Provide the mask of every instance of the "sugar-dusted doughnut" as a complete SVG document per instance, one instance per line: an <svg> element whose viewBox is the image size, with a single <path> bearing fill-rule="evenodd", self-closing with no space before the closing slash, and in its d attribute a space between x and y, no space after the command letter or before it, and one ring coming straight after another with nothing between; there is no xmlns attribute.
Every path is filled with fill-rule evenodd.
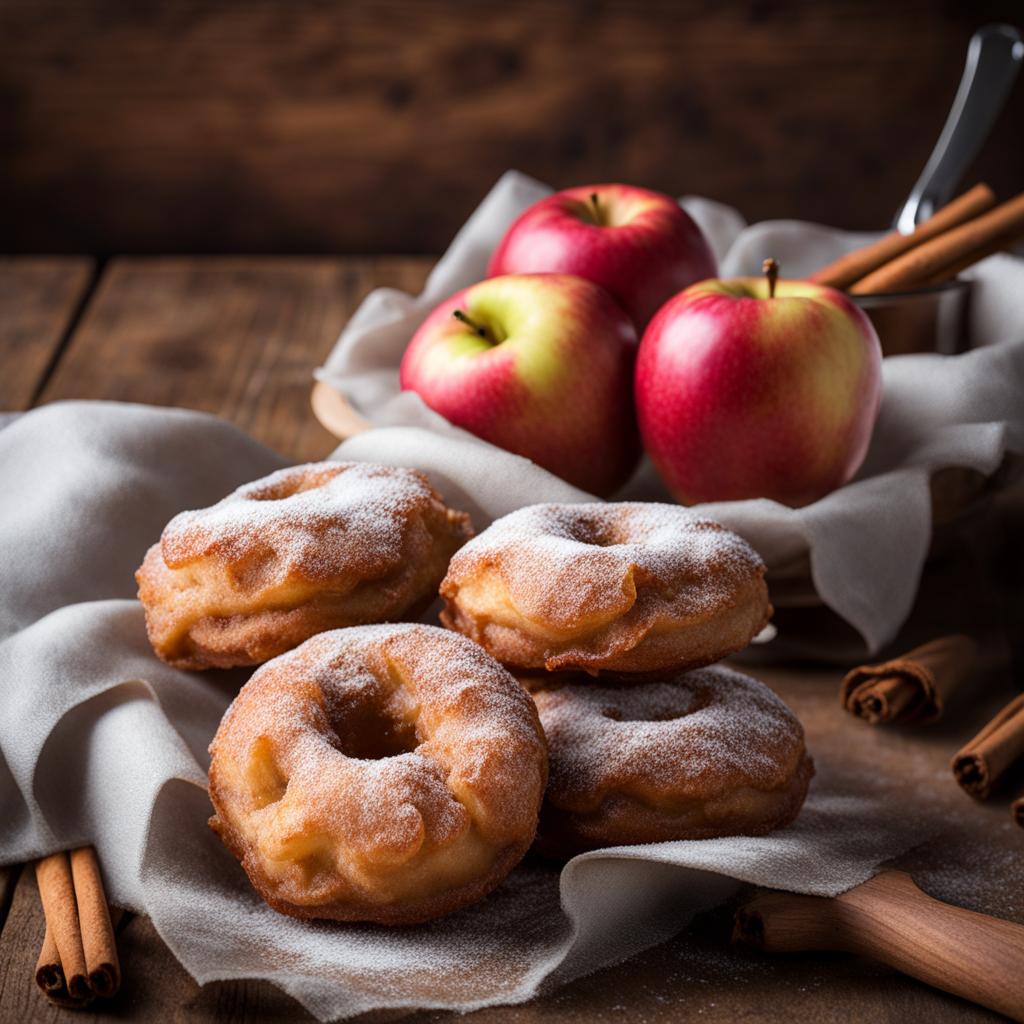
<svg viewBox="0 0 1024 1024"><path fill-rule="evenodd" d="M474 902L490 892L522 857L534 838L547 772L545 743L533 701L511 675L470 640L436 627L401 623L324 632L260 668L244 686L224 718L211 746L210 794L216 813L210 824L239 859L257 891L275 909L297 917L404 924L428 920Z"/></svg>
<svg viewBox="0 0 1024 1024"><path fill-rule="evenodd" d="M522 679L533 692L549 745L550 779L541 816L538 846L561 856L604 846L767 833L793 821L802 805L813 771L800 722L788 707L762 683L719 665L686 672L616 678L614 686L582 676L582 681L557 684L570 673Z"/></svg>
<svg viewBox="0 0 1024 1024"><path fill-rule="evenodd" d="M766 624L772 611L764 579L765 566L747 542L717 523L675 505L648 503L594 503L590 504L543 504L526 507L499 519L454 555L440 590L447 605L441 615L444 624L473 638L504 664L521 668L608 670L636 672L710 664L745 646Z"/></svg>
<svg viewBox="0 0 1024 1024"><path fill-rule="evenodd" d="M326 462L292 467L243 486L210 508L182 513L172 519L136 574L150 640L158 657L180 668L196 669L257 664L290 649L316 633L338 627L415 617L432 601L452 553L472 534L468 516L448 508L419 471L362 463Z"/></svg>

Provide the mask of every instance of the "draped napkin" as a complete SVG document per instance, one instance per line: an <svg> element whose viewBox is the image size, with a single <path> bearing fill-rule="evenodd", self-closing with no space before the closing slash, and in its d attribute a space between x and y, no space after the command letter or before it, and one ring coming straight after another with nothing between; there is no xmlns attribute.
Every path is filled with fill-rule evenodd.
<svg viewBox="0 0 1024 1024"><path fill-rule="evenodd" d="M204 414L111 403L58 403L27 414L0 431L0 677L4 708L0 727L0 863L12 863L90 842L96 845L112 901L151 916L160 935L195 979L264 978L276 983L324 1021L385 1007L473 1007L524 1000L539 990L613 963L679 932L695 911L723 900L741 880L818 894L835 894L868 877L879 862L938 828L940 814L907 814L884 781L870 779L871 750L835 757L830 743L814 748L819 771L797 824L771 836L670 843L595 852L578 857L563 869L532 858L481 904L427 925L405 929L303 922L277 914L259 900L239 866L205 824L211 811L206 792L207 744L247 672L184 672L160 663L150 651L132 573L167 520L182 508L208 505L241 483L281 467L282 460L225 422ZM480 524L508 498L504 487L481 488L472 506ZM563 483L542 478L522 501L565 496ZM431 473L451 502L459 502L443 475ZM903 786L915 785L910 760Z"/></svg>
<svg viewBox="0 0 1024 1024"><path fill-rule="evenodd" d="M324 1021L384 1008L442 1007L464 1009L527 999L536 992L617 962L682 930L696 911L724 900L742 881L832 896L869 877L879 864L950 822L949 810L926 797L931 770L908 748L900 771L879 779L870 729L808 736L818 769L806 806L794 825L770 836L669 843L595 851L559 867L530 857L483 903L427 925L404 929L302 922L274 913L256 896L240 868L207 827L206 747L246 672L187 673L160 663L149 650L132 572L175 512L211 504L236 486L281 467L282 459L223 421L203 414L109 403L59 403L28 413L0 430L0 862L9 864L91 841L97 847L112 900L149 916L172 951L195 979L264 978L279 986ZM987 473L1021 444L1020 382L1024 373L1024 348L1011 338L956 359L916 357L888 361L880 432L860 481L798 513L766 501L717 506L709 510L751 539L770 561L809 550L820 595L874 644L884 640L907 609L928 541L927 476L939 465L966 465ZM542 189L524 178L506 176L462 231L419 298L378 291L360 309L322 373L383 426L344 443L333 457L419 466L452 505L470 512L479 530L500 514L532 502L586 497L540 468L455 430L409 395L396 394L395 368L406 337L434 301L477 275L505 223ZM758 227L744 229L737 215L706 200L687 201L730 271L759 258ZM1000 314L1022 289L1018 265L983 264L974 325L1020 329ZM852 240L823 229L784 225L769 230L820 236L821 258ZM655 484L639 480L633 493L650 493Z"/></svg>

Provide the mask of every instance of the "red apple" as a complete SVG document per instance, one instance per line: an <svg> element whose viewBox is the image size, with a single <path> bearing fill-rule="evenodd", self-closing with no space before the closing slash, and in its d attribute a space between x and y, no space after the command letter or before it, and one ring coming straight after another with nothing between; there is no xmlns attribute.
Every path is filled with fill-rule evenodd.
<svg viewBox="0 0 1024 1024"><path fill-rule="evenodd" d="M774 261L765 261L768 277L707 281L692 286L665 304L649 325L641 342L636 371L636 396L642 440L664 482L677 500L687 503L767 497L795 507L813 502L851 479L866 453L881 397L881 352L877 336L866 315L841 292L803 280L775 280Z"/></svg>
<svg viewBox="0 0 1024 1024"><path fill-rule="evenodd" d="M571 188L552 195L532 205L511 225L492 257L487 273L490 277L511 273L555 272L573 274L600 284L616 297L641 330L661 305L678 291L696 281L715 276L717 263L700 229L674 199L660 193L619 183Z"/></svg>
<svg viewBox="0 0 1024 1024"><path fill-rule="evenodd" d="M640 454L631 384L638 336L631 320L607 292L583 278L554 274L504 276L482 281L450 297L432 312L411 340L400 365L400 387L417 392L426 404L451 422L500 447L526 457L578 487L605 496L627 480Z"/></svg>

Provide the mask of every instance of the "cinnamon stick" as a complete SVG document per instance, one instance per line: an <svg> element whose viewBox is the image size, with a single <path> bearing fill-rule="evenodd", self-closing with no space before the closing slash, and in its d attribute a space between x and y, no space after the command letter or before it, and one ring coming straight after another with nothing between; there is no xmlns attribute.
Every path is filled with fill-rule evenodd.
<svg viewBox="0 0 1024 1024"><path fill-rule="evenodd" d="M65 981L63 969L52 930L47 925L43 943L37 963L36 972L36 981L41 990L47 994L63 991L65 987Z"/></svg>
<svg viewBox="0 0 1024 1024"><path fill-rule="evenodd" d="M115 994L120 985L120 971L113 928L95 850L90 845L71 851L70 861L87 972L93 992L98 996L107 998Z"/></svg>
<svg viewBox="0 0 1024 1024"><path fill-rule="evenodd" d="M36 873L46 921L46 930L36 969L36 982L48 999L62 1006L76 1009L85 1006L96 996L110 997L115 994L120 984L120 971L112 920L103 887L98 860L93 847L85 847L66 853L57 853L36 862Z"/></svg>
<svg viewBox="0 0 1024 1024"><path fill-rule="evenodd" d="M847 673L840 686L840 702L846 710L872 725L917 723L922 724L937 721L943 714L947 700L968 676L976 658L976 646L970 638L960 633L936 639L892 660L880 664L859 666Z"/></svg>
<svg viewBox="0 0 1024 1024"><path fill-rule="evenodd" d="M986 184L978 184L940 209L908 235L892 232L879 240L843 256L812 274L810 279L818 283L844 290L866 275L926 241L981 214L995 204L995 195Z"/></svg>
<svg viewBox="0 0 1024 1024"><path fill-rule="evenodd" d="M77 1009L85 1007L92 1001L92 993L80 998L73 998L66 988L66 981L52 931L47 926L36 970L36 982L40 989L53 1004L66 1008Z"/></svg>
<svg viewBox="0 0 1024 1024"><path fill-rule="evenodd" d="M935 286L951 280L964 270L990 255L1008 249L1022 237L1022 232L1018 229L1009 231L1003 235L994 236L988 244L980 249L969 251L920 283L921 287Z"/></svg>
<svg viewBox="0 0 1024 1024"><path fill-rule="evenodd" d="M1024 829L1024 793L1014 801L1011 807L1011 812L1017 825Z"/></svg>
<svg viewBox="0 0 1024 1024"><path fill-rule="evenodd" d="M955 777L963 789L977 799L986 799L991 793L994 786L1005 773L1024 753L1024 694L1020 694L996 714L969 743L954 756L951 765Z"/></svg>
<svg viewBox="0 0 1024 1024"><path fill-rule="evenodd" d="M1012 199L911 249L858 280L849 289L854 295L904 290L947 279L959 270L1012 243L1024 234L1024 192Z"/></svg>
<svg viewBox="0 0 1024 1024"><path fill-rule="evenodd" d="M69 858L63 851L41 859L34 865L47 926L55 944L62 968L67 993L73 1000L86 1001L91 994Z"/></svg>

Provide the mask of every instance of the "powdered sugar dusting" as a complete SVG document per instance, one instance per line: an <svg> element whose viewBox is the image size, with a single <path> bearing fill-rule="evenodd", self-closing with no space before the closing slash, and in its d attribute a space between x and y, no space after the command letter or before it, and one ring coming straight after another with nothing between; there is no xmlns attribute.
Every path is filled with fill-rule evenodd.
<svg viewBox="0 0 1024 1024"><path fill-rule="evenodd" d="M795 715L764 684L719 665L661 679L609 686L583 681L534 694L550 747L550 796L555 799L590 793L601 797L613 788L637 781L682 798L702 797L739 786L769 790L785 783L803 747L803 731Z"/></svg>
<svg viewBox="0 0 1024 1024"><path fill-rule="evenodd" d="M288 468L241 487L210 508L180 513L166 526L161 539L162 554L169 567L178 568L200 558L210 557L243 566L243 571L259 576L261 582L279 582L293 572L316 581L337 577L358 567L361 576L379 576L401 560L405 536L415 515L431 507L443 510L443 505L422 474L413 470L362 463L315 463Z"/></svg>
<svg viewBox="0 0 1024 1024"><path fill-rule="evenodd" d="M230 708L212 745L214 791L228 760L247 781L251 791L226 811L254 842L271 834L279 856L286 859L294 845L297 862L316 854L303 870L302 890L326 899L338 882L339 865L352 859L394 866L465 837L471 822L488 843L507 844L518 839L524 851L533 834L544 780L545 747L533 703L514 678L476 645L455 633L428 626L406 624L358 627L322 633L256 672ZM246 765L264 748L267 766L255 773ZM340 851L323 862L323 850Z"/></svg>
<svg viewBox="0 0 1024 1024"><path fill-rule="evenodd" d="M457 582L482 564L491 563L498 568L517 607L527 616L546 619L560 626L571 627L580 616L620 606L630 587L649 588L657 596L673 603L676 614L695 616L729 603L738 586L765 570L761 559L745 541L721 525L676 505L630 502L625 503L545 504L525 507L498 520L454 556L448 576Z"/></svg>

